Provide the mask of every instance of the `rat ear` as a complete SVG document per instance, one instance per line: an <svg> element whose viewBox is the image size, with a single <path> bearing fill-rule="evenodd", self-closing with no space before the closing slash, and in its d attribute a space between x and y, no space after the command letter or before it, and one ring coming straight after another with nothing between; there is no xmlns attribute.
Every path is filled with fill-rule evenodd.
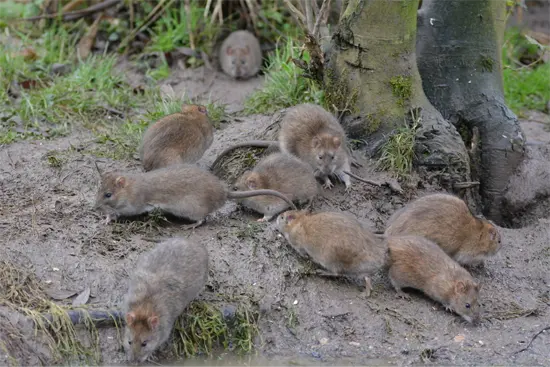
<svg viewBox="0 0 550 367"><path fill-rule="evenodd" d="M295 216L292 214L290 214L286 216L286 218L287 222L291 221L295 219Z"/></svg>
<svg viewBox="0 0 550 367"><path fill-rule="evenodd" d="M207 114L207 108L205 106L199 105L198 104L197 109L200 113Z"/></svg>
<svg viewBox="0 0 550 367"><path fill-rule="evenodd" d="M153 330L157 328L159 324L159 318L157 315L153 315L148 318L148 323L151 329Z"/></svg>
<svg viewBox="0 0 550 367"><path fill-rule="evenodd" d="M320 138L317 136L313 137L313 138L311 142L312 147L314 148L318 148L320 146L321 142Z"/></svg>
<svg viewBox="0 0 550 367"><path fill-rule="evenodd" d="M134 323L135 319L135 313L133 312L128 312L126 315L126 324L128 325L132 325Z"/></svg>
<svg viewBox="0 0 550 367"><path fill-rule="evenodd" d="M465 293L466 289L466 284L464 282L460 281L458 281L455 285L455 291L458 293Z"/></svg>
<svg viewBox="0 0 550 367"><path fill-rule="evenodd" d="M482 287L482 283L478 282L480 283L474 283L474 287L478 292L480 291Z"/></svg>
<svg viewBox="0 0 550 367"><path fill-rule="evenodd" d="M248 177L246 181L247 187L252 190L258 189L256 188L258 187L257 178L253 175L252 175Z"/></svg>
<svg viewBox="0 0 550 367"><path fill-rule="evenodd" d="M231 46L229 46L228 48L227 46L226 53L226 54L231 56L233 54L233 50Z"/></svg>
<svg viewBox="0 0 550 367"><path fill-rule="evenodd" d="M339 137L335 136L332 138L332 142L334 146L334 148L339 148L341 144L341 139Z"/></svg>
<svg viewBox="0 0 550 367"><path fill-rule="evenodd" d="M124 188L126 184L126 178L122 176L118 176L115 181L115 185L119 188Z"/></svg>

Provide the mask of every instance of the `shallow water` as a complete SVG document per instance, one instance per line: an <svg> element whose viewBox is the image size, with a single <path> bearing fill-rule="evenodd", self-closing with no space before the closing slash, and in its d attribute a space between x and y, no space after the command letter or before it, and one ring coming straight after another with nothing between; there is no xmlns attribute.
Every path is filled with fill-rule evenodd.
<svg viewBox="0 0 550 367"><path fill-rule="evenodd" d="M183 366L188 367L231 367L235 366L250 367L295 367L309 367L318 366L322 364L337 367L360 366L393 366L397 365L388 360L376 359L361 359L362 362L341 360L342 361L325 361L296 357L298 358L284 358L270 359L258 356L239 358L228 356L225 356L214 359L187 359L170 363L145 363L138 366L143 367L152 367L156 366L177 367ZM105 364L104 367L133 367L138 365L127 364Z"/></svg>

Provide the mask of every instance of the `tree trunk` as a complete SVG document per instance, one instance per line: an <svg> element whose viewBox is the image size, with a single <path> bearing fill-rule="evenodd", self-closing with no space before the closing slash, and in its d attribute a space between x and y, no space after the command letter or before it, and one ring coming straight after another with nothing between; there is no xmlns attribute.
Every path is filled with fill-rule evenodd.
<svg viewBox="0 0 550 367"><path fill-rule="evenodd" d="M424 94L417 66L415 53L418 0L348 0L343 3L339 26L333 37L324 76L326 103L337 110L348 112L343 124L352 138L363 139L367 142L367 152L375 156L394 129L402 126L412 110L421 111L421 123L417 131L415 165L442 172L452 181L469 179L469 160L465 146L455 127L443 119L441 115L430 103Z"/></svg>
<svg viewBox="0 0 550 367"><path fill-rule="evenodd" d="M472 172L474 179L479 179L484 214L497 222L502 223L502 211L503 197L510 178L524 157L524 137L516 116L506 107L503 95L501 61L501 48L506 19L506 2L501 0L455 0L451 1L425 0L418 14L417 57L419 70L422 77L424 90L431 103L439 110L444 117L453 123L461 134L467 146L471 146Z"/></svg>

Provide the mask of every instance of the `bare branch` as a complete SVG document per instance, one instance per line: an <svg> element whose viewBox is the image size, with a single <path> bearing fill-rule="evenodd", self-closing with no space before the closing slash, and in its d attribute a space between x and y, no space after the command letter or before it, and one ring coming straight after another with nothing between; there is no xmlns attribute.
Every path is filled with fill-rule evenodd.
<svg viewBox="0 0 550 367"><path fill-rule="evenodd" d="M312 32L313 36L317 38L319 37L319 29L321 25L324 26L327 24L331 1L329 0L323 0L323 2L320 10L317 16Z"/></svg>

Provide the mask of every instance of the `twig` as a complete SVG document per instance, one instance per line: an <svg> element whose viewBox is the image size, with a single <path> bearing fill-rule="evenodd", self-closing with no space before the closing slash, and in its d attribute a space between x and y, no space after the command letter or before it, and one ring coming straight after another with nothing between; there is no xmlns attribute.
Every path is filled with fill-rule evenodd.
<svg viewBox="0 0 550 367"><path fill-rule="evenodd" d="M191 16L191 9L190 0L184 0L184 7L186 14L186 23L187 31L189 35L190 49L195 50L194 34L192 29L191 28L191 24L190 20Z"/></svg>
<svg viewBox="0 0 550 367"><path fill-rule="evenodd" d="M62 8L61 13L65 13L69 12L84 2L84 0L73 0L67 4Z"/></svg>
<svg viewBox="0 0 550 367"><path fill-rule="evenodd" d="M365 183L367 183L374 186L380 187L381 185L381 184L371 180L365 179L352 173L348 171L344 171L342 172L353 178Z"/></svg>
<svg viewBox="0 0 550 367"><path fill-rule="evenodd" d="M63 14L64 13L47 14L26 18L19 19L15 21L33 21L43 19L53 19L61 16L63 20L75 20L91 14L105 10L113 6L118 4L121 0L106 0L101 3L94 5L82 10L78 11L70 12Z"/></svg>
<svg viewBox="0 0 550 367"><path fill-rule="evenodd" d="M258 28L257 27L258 20L257 17L257 13L258 15L259 11L257 11L252 0L245 0L246 3L249 9L250 18L251 18L253 25L254 29Z"/></svg>
<svg viewBox="0 0 550 367"><path fill-rule="evenodd" d="M312 33L315 38L319 37L319 29L322 22L325 26L328 19L328 12L330 8L330 5L331 1L329 0L323 0L323 2L320 10L317 16L313 29Z"/></svg>
<svg viewBox="0 0 550 367"><path fill-rule="evenodd" d="M304 15L294 6L290 0L284 0L285 3L288 7L292 15L296 17L302 24L305 24L306 23L306 19Z"/></svg>
<svg viewBox="0 0 550 367"><path fill-rule="evenodd" d="M531 340L526 347L514 353L513 355L518 354L529 349L532 344L537 337L545 332L545 331L550 330L550 326L547 326L538 332L533 336Z"/></svg>
<svg viewBox="0 0 550 367"><path fill-rule="evenodd" d="M313 31L314 23L314 17L311 2L313 1L307 1L305 2L306 14L306 18L307 28L309 32L312 32Z"/></svg>
<svg viewBox="0 0 550 367"><path fill-rule="evenodd" d="M143 28L147 27L157 19L175 0L171 0L163 7L167 0L161 0L157 5L151 12L141 25L133 30L120 44L119 49L124 48Z"/></svg>
<svg viewBox="0 0 550 367"><path fill-rule="evenodd" d="M473 181L469 182L462 182L454 183L453 186L454 189L463 189L475 187L480 185L480 182L478 181Z"/></svg>

